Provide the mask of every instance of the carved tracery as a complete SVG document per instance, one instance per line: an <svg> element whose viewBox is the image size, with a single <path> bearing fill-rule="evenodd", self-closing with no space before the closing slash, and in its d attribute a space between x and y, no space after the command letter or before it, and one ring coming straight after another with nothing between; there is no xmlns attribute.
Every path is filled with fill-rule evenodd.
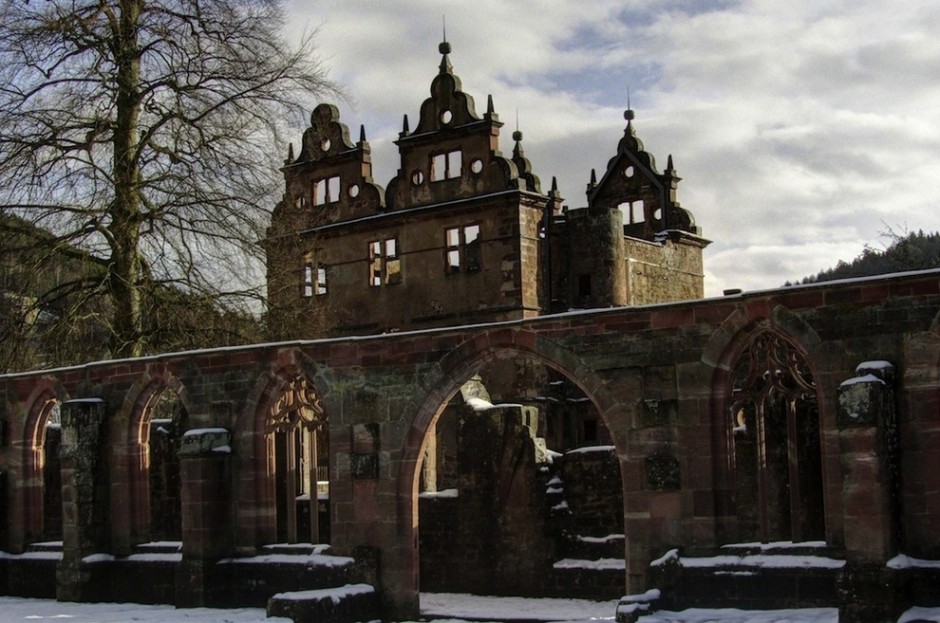
<svg viewBox="0 0 940 623"><path fill-rule="evenodd" d="M290 542L304 541L319 542L322 537L319 530L320 500L328 498L328 436L327 415L312 384L301 375L296 375L287 382L281 394L270 408L265 425L265 433L273 436L274 464L276 474L275 491L279 539Z"/></svg>
<svg viewBox="0 0 940 623"><path fill-rule="evenodd" d="M313 431L322 431L326 423L325 413L315 390L304 377L298 376L289 381L287 388L272 407L265 429L265 433L282 432L288 432L298 428L302 428Z"/></svg>
<svg viewBox="0 0 940 623"><path fill-rule="evenodd" d="M790 400L815 396L816 387L811 373L805 361L795 348L785 340L775 334L767 332L756 338L742 356L734 372L732 390L732 397L735 404L758 401L775 394Z"/></svg>

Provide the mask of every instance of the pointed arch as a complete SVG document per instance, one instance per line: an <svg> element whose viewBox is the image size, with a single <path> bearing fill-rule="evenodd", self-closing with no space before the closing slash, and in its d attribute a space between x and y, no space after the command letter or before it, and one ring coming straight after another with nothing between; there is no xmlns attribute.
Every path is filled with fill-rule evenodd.
<svg viewBox="0 0 940 623"><path fill-rule="evenodd" d="M19 465L18 474L12 474L9 480L11 484L10 501L15 518L10 525L10 549L17 553L31 543L44 538L46 517L45 448L48 424L56 406L69 398L68 393L55 377L43 376L34 383L29 396L24 404L25 422L21 438L13 440L14 447L19 446L17 454Z"/></svg>
<svg viewBox="0 0 940 623"><path fill-rule="evenodd" d="M771 308L754 305L731 315L715 333L706 348L702 360L714 366L712 389L713 447L715 452L716 488L732 502L733 515L718 519L729 523L721 531L733 540L837 540L842 528L834 521L839 507L838 452L826 451L837 437L832 406L826 388L841 368L841 353L825 350L819 336L806 322L782 306Z"/></svg>
<svg viewBox="0 0 940 623"><path fill-rule="evenodd" d="M239 476L236 486L239 514L235 546L242 551L253 551L261 545L275 542L282 536L298 538L296 521L289 521L286 487L298 484L278 481L279 473L284 471L286 464L278 459L286 452L286 439L281 439L281 453L278 452L278 435L304 438L296 441L307 444L302 449L304 464L315 461L300 485L309 488L311 538L318 526L317 480L312 477L318 470L328 477L329 427L327 412L321 401L326 382L317 376L317 366L297 348L277 352L276 360L258 379L238 419L237 432L236 472Z"/></svg>
<svg viewBox="0 0 940 623"><path fill-rule="evenodd" d="M129 554L135 545L151 540L150 441L151 427L155 406L165 391L173 392L181 405L181 421L185 422L186 416L191 410L191 400L184 385L165 365L159 362L148 363L145 370L135 381L125 395L119 411L109 426L110 438L114 441L110 454L111 484L112 489L111 504L112 516L122 521L112 521L112 545L116 554Z"/></svg>
<svg viewBox="0 0 940 623"><path fill-rule="evenodd" d="M578 386L595 405L599 415L610 431L622 470L626 464L628 421L640 404L634 395L632 400L611 390L604 379L572 352L543 336L520 329L490 330L471 337L444 356L434 371L425 379L423 393L416 400L410 426L404 440L396 485L399 548L398 558L393 564L399 567L397 577L412 578L417 585L419 563L417 548L418 518L418 493L420 485L422 457L429 442L429 434L449 402L465 381L482 369L487 363L506 356L524 355L560 372ZM627 536L625 573L627 586L642 586L645 582L647 560L630 554L645 552L646 534L639 530ZM624 511L626 517L628 503L625 494ZM418 591L416 586L403 589Z"/></svg>

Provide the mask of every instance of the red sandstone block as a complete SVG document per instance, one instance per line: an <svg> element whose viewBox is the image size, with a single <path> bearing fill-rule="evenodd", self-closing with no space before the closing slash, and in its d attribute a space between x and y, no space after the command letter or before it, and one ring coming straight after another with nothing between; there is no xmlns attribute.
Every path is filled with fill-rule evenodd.
<svg viewBox="0 0 940 623"><path fill-rule="evenodd" d="M658 493L650 495L649 508L651 518L672 518L681 516L681 498L679 492L670 492L666 493Z"/></svg>
<svg viewBox="0 0 940 623"><path fill-rule="evenodd" d="M732 315L737 308L736 305L728 303L722 303L718 304L703 305L693 308L694 315L696 324L719 324Z"/></svg>
<svg viewBox="0 0 940 623"><path fill-rule="evenodd" d="M870 515L856 516L846 514L845 519L845 533L846 555L849 560L860 561L883 561L888 554L889 531L886 517Z"/></svg>
<svg viewBox="0 0 940 623"><path fill-rule="evenodd" d="M665 308L653 310L650 315L650 328L655 329L669 329L679 327L684 327L695 324L695 310L691 308L686 307L684 308Z"/></svg>
<svg viewBox="0 0 940 623"><path fill-rule="evenodd" d="M820 307L824 304L824 294L823 290L819 288L814 289L799 291L784 294L781 298L781 302L787 307L791 309L810 309Z"/></svg>
<svg viewBox="0 0 940 623"><path fill-rule="evenodd" d="M532 350L535 348L538 337L536 334L529 331L514 331L512 338L513 343L520 347L528 350Z"/></svg>
<svg viewBox="0 0 940 623"><path fill-rule="evenodd" d="M851 455L862 454L876 456L880 443L880 436L878 430L873 427L858 428L852 428L841 431L839 435L839 444L840 452L845 455Z"/></svg>
<svg viewBox="0 0 940 623"><path fill-rule="evenodd" d="M890 295L890 286L886 283L873 283L871 284L867 284L862 288L859 299L859 302L868 303L879 303L887 299Z"/></svg>
<svg viewBox="0 0 940 623"><path fill-rule="evenodd" d="M846 486L843 490L842 498L845 515L864 516L877 516L886 515L888 506L887 493L873 481L868 481Z"/></svg>
<svg viewBox="0 0 940 623"><path fill-rule="evenodd" d="M744 305L745 316L750 320L760 319L769 317L771 312L771 304L769 300L765 298L755 299L746 300Z"/></svg>
<svg viewBox="0 0 940 623"><path fill-rule="evenodd" d="M908 294L917 296L920 295L935 295L940 293L940 280L935 277L930 277L921 281L909 282L902 285Z"/></svg>
<svg viewBox="0 0 940 623"><path fill-rule="evenodd" d="M850 287L825 289L825 299L826 305L832 306L832 305L855 304L861 302L863 298L862 293L864 289L860 286L855 287Z"/></svg>

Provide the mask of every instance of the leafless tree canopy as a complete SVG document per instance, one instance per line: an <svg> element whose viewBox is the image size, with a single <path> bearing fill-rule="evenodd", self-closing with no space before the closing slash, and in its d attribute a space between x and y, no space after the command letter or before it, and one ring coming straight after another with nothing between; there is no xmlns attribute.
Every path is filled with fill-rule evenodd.
<svg viewBox="0 0 940 623"><path fill-rule="evenodd" d="M312 50L311 38L292 48L282 41L282 2L271 0L0 0L0 210L17 226L20 243L34 225L53 235L34 236L36 243L51 252L88 256L98 269L79 276L71 287L103 293L108 298L106 325L110 356L135 356L148 351L147 289L170 287L231 306L259 296L263 277L258 244L275 197L279 132L287 119L298 119L320 93L333 90Z"/></svg>

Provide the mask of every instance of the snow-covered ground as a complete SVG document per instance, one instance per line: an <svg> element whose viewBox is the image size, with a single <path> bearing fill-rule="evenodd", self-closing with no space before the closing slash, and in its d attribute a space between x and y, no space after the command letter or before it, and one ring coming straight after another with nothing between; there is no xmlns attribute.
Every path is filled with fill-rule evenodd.
<svg viewBox="0 0 940 623"><path fill-rule="evenodd" d="M263 609L257 608L228 609L224 610L204 608L181 609L160 605L67 603L54 601L0 596L0 620L4 623L34 623L38 621L53 621L67 623L289 623L289 619L277 617L267 618ZM483 597L468 595L422 593L422 612L425 619L441 622L472 619L478 621L507 621L528 620L588 622L613 621L617 601L599 602L571 599L532 599L512 597ZM837 611L829 607L793 610L749 611L730 609L691 609L679 612L660 611L641 619L642 623L837 623ZM897 623L905 623L913 620L940 622L940 608L912 608Z"/></svg>

